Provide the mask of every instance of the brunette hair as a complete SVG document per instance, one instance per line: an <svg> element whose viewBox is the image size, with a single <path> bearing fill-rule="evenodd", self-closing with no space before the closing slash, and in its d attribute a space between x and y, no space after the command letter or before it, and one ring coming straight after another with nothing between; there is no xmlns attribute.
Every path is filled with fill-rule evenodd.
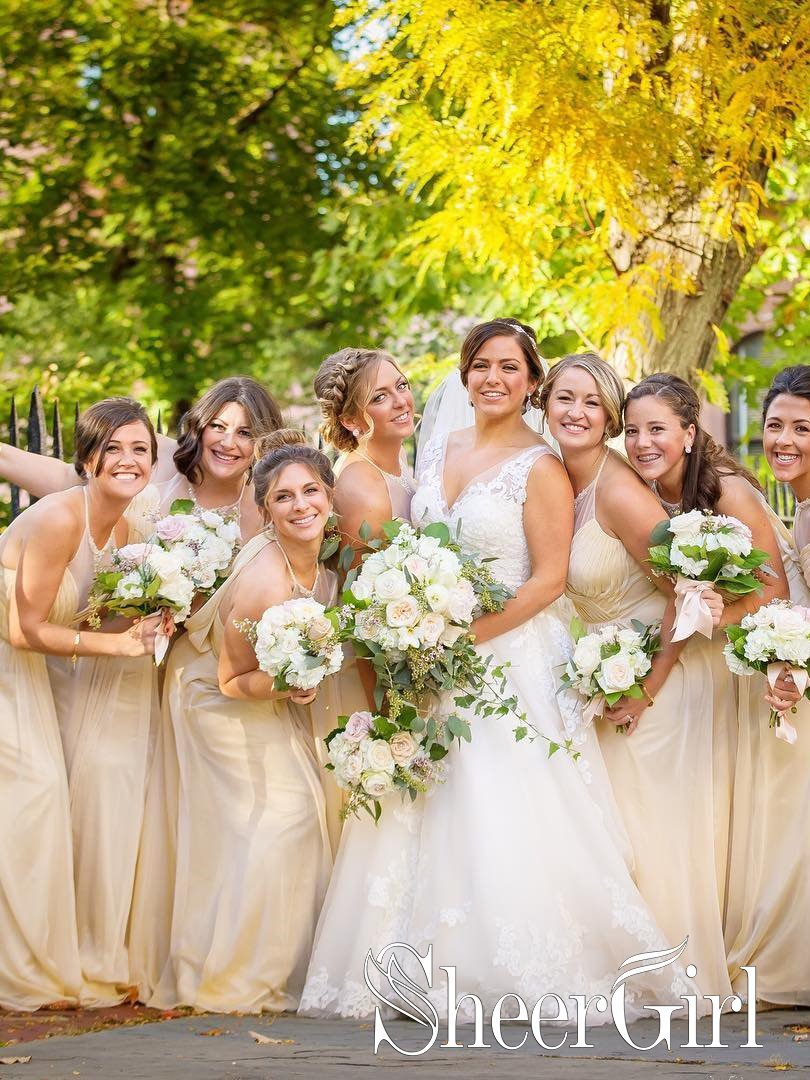
<svg viewBox="0 0 810 1080"><path fill-rule="evenodd" d="M601 402L607 414L605 436L609 439L619 436L623 430L622 415L625 399L625 391L623 382L615 370L594 351L565 355L551 367L543 384L540 395L540 407L546 412L551 394L557 378L564 372L573 367L578 367L590 374L595 380Z"/></svg>
<svg viewBox="0 0 810 1080"><path fill-rule="evenodd" d="M202 456L202 432L226 405L233 403L241 405L247 416L247 423L254 439L266 433L282 428L283 420L280 409L268 391L255 379L243 376L235 376L218 381L194 404L182 418L177 445L173 458L177 470L192 483L197 484L203 479L199 463Z"/></svg>
<svg viewBox="0 0 810 1080"><path fill-rule="evenodd" d="M75 431L74 469L81 478L86 479L86 466L94 456L98 455L94 475L99 475L103 466L103 456L117 429L130 423L141 422L146 427L150 444L152 464L157 461L157 443L154 428L143 405L131 398L116 397L103 400L92 405L79 416Z"/></svg>
<svg viewBox="0 0 810 1080"><path fill-rule="evenodd" d="M753 475L730 456L700 425L700 401L697 393L689 383L673 373L664 372L649 375L631 389L626 398L625 411L629 402L649 396L660 398L678 418L684 430L694 424L696 434L686 462L681 503L684 513L696 509L714 511L722 494L722 478L731 475L742 476L758 490L763 490Z"/></svg>
<svg viewBox="0 0 810 1080"><path fill-rule="evenodd" d="M810 400L810 365L796 365L785 368L776 375L763 400L762 411L763 423L770 407L776 397L782 394L786 394Z"/></svg>
<svg viewBox="0 0 810 1080"><path fill-rule="evenodd" d="M532 327L511 318L498 318L477 325L471 329L463 341L460 352L459 371L462 383L466 387L470 367L475 357L487 341L495 337L504 336L515 339L519 345L527 364L530 376L537 381L537 385L528 397L526 407L540 408L540 389L544 376L542 361L538 351L536 335Z"/></svg>
<svg viewBox="0 0 810 1080"><path fill-rule="evenodd" d="M335 486L335 479L331 464L324 454L307 443L304 431L282 428L274 432L260 437L257 441L254 453L253 485L256 503L263 511L269 493L274 487L280 473L288 464L301 464L307 467L323 485L331 496Z"/></svg>
<svg viewBox="0 0 810 1080"><path fill-rule="evenodd" d="M325 442L341 452L350 452L358 447L360 441L342 424L342 418L364 414L373 392L373 385L382 362L387 361L400 371L399 366L391 354L383 350L347 347L329 356L322 362L314 379L314 389L322 414L321 435Z"/></svg>

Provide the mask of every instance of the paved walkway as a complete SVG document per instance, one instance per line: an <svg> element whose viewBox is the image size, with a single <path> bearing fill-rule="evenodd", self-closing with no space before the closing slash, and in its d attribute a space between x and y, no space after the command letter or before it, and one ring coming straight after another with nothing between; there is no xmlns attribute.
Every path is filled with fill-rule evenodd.
<svg viewBox="0 0 810 1080"><path fill-rule="evenodd" d="M524 1049L509 1051L494 1045L487 1049L442 1049L438 1044L424 1056L410 1059L385 1046L376 1058L373 1052L373 1025L359 1022L306 1020L292 1016L270 1017L197 1015L70 1036L59 1036L0 1048L0 1057L29 1057L28 1063L0 1065L0 1080L221 1080L346 1080L360 1076L402 1077L417 1080L447 1080L451 1074L467 1080L496 1077L500 1080L690 1080L770 1080L782 1070L810 1076L810 1010L780 1010L760 1014L757 1019L758 1049L740 1049L746 1038L746 1016L724 1015L721 1030L726 1049L683 1049L658 1047L646 1054L627 1045L613 1028L588 1030L593 1049L542 1051L529 1035ZM401 1047L417 1049L425 1045L424 1030L404 1020L385 1025L390 1035ZM654 1022L642 1021L630 1027L634 1043L649 1045L658 1029ZM504 1027L504 1038L517 1043L528 1028L516 1025ZM688 1041L684 1023L673 1024L674 1043ZM458 1042L473 1042L473 1028L460 1027ZM698 1042L710 1042L707 1026L701 1021ZM493 1042L490 1029L485 1029L485 1041ZM561 1032L545 1035L548 1043Z"/></svg>

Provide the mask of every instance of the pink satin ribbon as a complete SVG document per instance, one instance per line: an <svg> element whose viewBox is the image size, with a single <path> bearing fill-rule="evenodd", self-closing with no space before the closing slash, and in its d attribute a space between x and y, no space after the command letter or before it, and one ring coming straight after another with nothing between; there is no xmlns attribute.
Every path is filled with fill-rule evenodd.
<svg viewBox="0 0 810 1080"><path fill-rule="evenodd" d="M697 632L711 639L713 628L712 612L702 597L703 591L712 587L711 582L691 580L678 575L674 588L676 596L675 621L672 637L673 642L684 640Z"/></svg>
<svg viewBox="0 0 810 1080"><path fill-rule="evenodd" d="M767 670L767 678L772 691L778 678L783 671L788 671L792 676L797 689L803 695L810 681L810 677L805 669L796 667L781 661L769 663ZM798 736L796 729L787 718L787 711L779 712L775 711L778 716L778 721L774 729L776 737L792 746L796 743ZM798 609L805 613L806 620L810 613L810 609Z"/></svg>
<svg viewBox="0 0 810 1080"><path fill-rule="evenodd" d="M607 705L604 695L600 693L590 700L583 710L582 719L584 724L592 724L594 720L602 716Z"/></svg>
<svg viewBox="0 0 810 1080"><path fill-rule="evenodd" d="M164 609L162 613L162 620L155 637L154 663L159 666L167 653L171 638L175 628L171 613L168 609Z"/></svg>

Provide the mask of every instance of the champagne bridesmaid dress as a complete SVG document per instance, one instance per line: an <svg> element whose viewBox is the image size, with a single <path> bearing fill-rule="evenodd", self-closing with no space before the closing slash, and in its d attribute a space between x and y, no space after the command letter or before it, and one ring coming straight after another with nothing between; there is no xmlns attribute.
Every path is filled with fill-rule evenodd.
<svg viewBox="0 0 810 1080"><path fill-rule="evenodd" d="M228 581L187 623L187 632L173 649L165 687L165 708L170 719L177 772L165 770L165 797L174 803L167 816L176 822L176 873L172 895L172 915L161 931L168 936L168 958L158 979L154 973L161 959L157 948L141 960L141 996L161 1009L181 1004L212 1011L282 1011L297 1007L316 921L331 867L322 788L307 711L286 701L246 701L226 698L219 690L217 668L223 633L220 610L240 572L273 540L260 533L241 550ZM325 605L334 601L335 577L328 571L322 572L316 598ZM148 927L142 925L142 939L148 938Z"/></svg>
<svg viewBox="0 0 810 1080"><path fill-rule="evenodd" d="M98 657L80 657L74 667L67 658L49 657L47 662L61 734L69 785L78 934L84 985L83 1004L104 1007L122 1001L130 991L132 981L126 940L144 809L146 781L153 740L152 716L156 709L156 676L153 657ZM84 608L95 571L105 558L113 537L102 552L96 548L86 522L84 535L70 568L76 587L77 610Z"/></svg>
<svg viewBox="0 0 810 1080"><path fill-rule="evenodd" d="M626 737L603 719L596 722L598 738L619 808L632 845L637 886L671 945L690 937L682 960L697 967L696 981L703 994L730 994L723 941L721 904L717 884L717 861L712 824L714 812L712 756L711 673L706 653L688 642L653 704L644 710L635 733ZM633 618L645 624L661 620L667 602L619 540L603 531L598 519L598 486L606 455L592 483L576 497L575 526L566 592L589 632L611 622L629 626Z"/></svg>
<svg viewBox="0 0 810 1080"><path fill-rule="evenodd" d="M0 819L4 823L0 849L0 1007L13 1010L33 1010L54 1001L78 1002L81 992L81 976L76 925L68 784L56 713L44 655L10 646L8 615L17 572L0 565ZM67 568L49 617L51 622L68 626L78 609L78 591L72 565Z"/></svg>
<svg viewBox="0 0 810 1080"><path fill-rule="evenodd" d="M739 739L736 760L726 930L730 974L735 987L746 988L744 965L756 967L757 996L771 1003L786 1005L810 1005L810 772L810 701L800 701L797 714L786 714L799 736L793 746L778 738L769 726L769 706L764 702L765 680L757 675L739 677ZM810 608L810 589L801 569L810 567L810 503L801 503L797 509L793 538L772 509L767 507L789 583L791 601Z"/></svg>

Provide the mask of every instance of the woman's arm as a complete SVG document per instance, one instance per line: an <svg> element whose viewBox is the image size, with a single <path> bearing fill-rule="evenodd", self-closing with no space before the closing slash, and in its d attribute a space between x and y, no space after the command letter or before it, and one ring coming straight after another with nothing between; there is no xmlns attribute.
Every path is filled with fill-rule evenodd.
<svg viewBox="0 0 810 1080"><path fill-rule="evenodd" d="M718 513L736 517L750 528L753 539L753 547L768 552L768 564L776 576L764 575L762 590L739 598L725 605L720 624L723 628L737 624L743 617L775 599L789 599L789 587L774 529L759 494L743 476L725 476L722 482L722 493L717 508Z"/></svg>
<svg viewBox="0 0 810 1080"><path fill-rule="evenodd" d="M37 498L78 485L81 481L72 464L56 458L23 450L6 443L0 443L0 476L9 483L16 485Z"/></svg>
<svg viewBox="0 0 810 1080"><path fill-rule="evenodd" d="M506 603L502 612L482 615L471 626L477 644L481 644L524 623L561 596L565 587L573 529L573 495L570 483L561 462L550 453L537 458L529 474L523 520L531 566L531 576Z"/></svg>
<svg viewBox="0 0 810 1080"><path fill-rule="evenodd" d="M47 527L35 532L37 525L45 525L44 514L20 540L15 589L9 607L9 640L14 647L59 656L138 656L154 653L154 638L161 620L159 615L145 619L116 632L92 631L51 623L49 617L67 567L81 539L84 524L68 507L55 505L47 507Z"/></svg>
<svg viewBox="0 0 810 1080"><path fill-rule="evenodd" d="M362 554L368 549L359 534L364 523L368 525L371 537L382 536L382 525L393 517L389 493L385 482L378 472L360 460L347 465L338 479L335 490L335 510L339 519L342 544L351 546L356 553L353 565L357 565Z"/></svg>

